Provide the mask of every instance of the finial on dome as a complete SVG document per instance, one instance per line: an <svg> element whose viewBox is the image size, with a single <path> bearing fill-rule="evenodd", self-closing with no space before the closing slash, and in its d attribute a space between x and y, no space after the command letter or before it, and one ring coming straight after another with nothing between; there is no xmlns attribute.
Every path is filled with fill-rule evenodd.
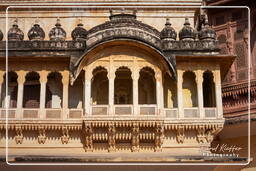
<svg viewBox="0 0 256 171"><path fill-rule="evenodd" d="M166 18L166 24L164 25L168 26L171 26L170 19L171 18Z"/></svg>
<svg viewBox="0 0 256 171"><path fill-rule="evenodd" d="M55 27L56 26L61 26L60 20L59 16L56 21Z"/></svg>
<svg viewBox="0 0 256 171"><path fill-rule="evenodd" d="M80 19L79 17L78 22L77 26L83 27L81 26L83 26L82 21L81 17Z"/></svg>
<svg viewBox="0 0 256 171"><path fill-rule="evenodd" d="M189 20L186 16L184 25L190 25L190 24Z"/></svg>
<svg viewBox="0 0 256 171"><path fill-rule="evenodd" d="M15 18L13 22L13 26L18 26L18 18Z"/></svg>

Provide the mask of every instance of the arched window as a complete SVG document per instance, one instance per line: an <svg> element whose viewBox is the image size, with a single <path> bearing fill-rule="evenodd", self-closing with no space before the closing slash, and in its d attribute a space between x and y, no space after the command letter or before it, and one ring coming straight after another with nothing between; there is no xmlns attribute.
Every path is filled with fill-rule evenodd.
<svg viewBox="0 0 256 171"><path fill-rule="evenodd" d="M156 85L155 74L154 70L148 67L145 67L140 70L140 75L138 85L139 83L139 104L156 104Z"/></svg>
<svg viewBox="0 0 256 171"><path fill-rule="evenodd" d="M18 86L17 80L18 76L15 72L11 71L9 72L8 73L8 92L6 96L6 73L4 76L4 83L1 85L3 86L1 96L1 107L4 107L6 103L7 100L9 104L9 108L16 108L17 106L17 88L18 90L17 84Z"/></svg>
<svg viewBox="0 0 256 171"><path fill-rule="evenodd" d="M177 108L177 84L175 80L168 75L170 74L165 74L164 77L164 107L167 108Z"/></svg>
<svg viewBox="0 0 256 171"><path fill-rule="evenodd" d="M26 80L24 84L24 88L23 103L23 107L26 108L39 108L40 104L40 80L39 82L40 77L38 73L33 71L26 74Z"/></svg>
<svg viewBox="0 0 256 171"><path fill-rule="evenodd" d="M121 67L117 69L115 74L116 74L115 80L114 83L114 95L115 101L114 99L115 104L132 104L133 102L133 88L132 83L131 72L129 68L125 67Z"/></svg>
<svg viewBox="0 0 256 171"><path fill-rule="evenodd" d="M93 75L91 87L92 94L91 92L92 102L92 103L96 105L104 104L108 104L108 91L109 83L107 75L108 73L106 69L102 67L98 67L94 69L92 73Z"/></svg>
<svg viewBox="0 0 256 171"><path fill-rule="evenodd" d="M84 72L85 71L81 71L78 77L73 84L74 85L69 85L69 104L68 102L69 108L79 108L79 109L83 108L83 95L84 97L83 92L84 91L83 88Z"/></svg>
<svg viewBox="0 0 256 171"><path fill-rule="evenodd" d="M46 107L51 108L61 108L62 106L62 96L63 92L62 77L60 73L56 72L52 72L48 75L47 79L47 83L46 94L47 94L46 101L47 104Z"/></svg>
<svg viewBox="0 0 256 171"><path fill-rule="evenodd" d="M183 74L183 82L182 86L183 92L183 106L186 107L196 107L198 106L197 101L197 87L195 79L196 77L194 73L195 72L187 71Z"/></svg>
<svg viewBox="0 0 256 171"><path fill-rule="evenodd" d="M215 84L213 80L213 73L209 71L205 71L207 72L204 72L203 77L203 93L204 103L204 107L216 107L215 90Z"/></svg>

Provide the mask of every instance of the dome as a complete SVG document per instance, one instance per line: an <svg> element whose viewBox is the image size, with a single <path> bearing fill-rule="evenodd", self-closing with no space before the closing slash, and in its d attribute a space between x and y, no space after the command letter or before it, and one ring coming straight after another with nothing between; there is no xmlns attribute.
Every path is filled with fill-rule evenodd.
<svg viewBox="0 0 256 171"><path fill-rule="evenodd" d="M3 39L3 34L1 30L0 31L0 41L4 40Z"/></svg>
<svg viewBox="0 0 256 171"><path fill-rule="evenodd" d="M72 32L71 35L73 40L85 40L87 36L88 33L86 29L83 28L83 24L80 22L77 26Z"/></svg>
<svg viewBox="0 0 256 171"><path fill-rule="evenodd" d="M177 36L177 34L173 27L171 27L171 24L169 18L167 18L166 21L165 28L161 31L160 36L161 39L169 39L176 40Z"/></svg>
<svg viewBox="0 0 256 171"><path fill-rule="evenodd" d="M208 19L206 18L204 26L199 33L199 39L202 40L216 40L216 32L209 26Z"/></svg>
<svg viewBox="0 0 256 171"><path fill-rule="evenodd" d="M50 40L59 41L64 41L66 37L66 33L64 29L62 28L60 23L60 19L58 18L54 28L51 29L49 33L49 36Z"/></svg>
<svg viewBox="0 0 256 171"><path fill-rule="evenodd" d="M45 33L43 29L42 29L38 23L38 21L36 21L33 27L29 30L28 35L29 40L43 40L45 37Z"/></svg>
<svg viewBox="0 0 256 171"><path fill-rule="evenodd" d="M23 40L24 38L24 32L23 34L22 30L19 29L17 23L17 19L16 19L13 24L12 28L9 29L8 34L8 40Z"/></svg>
<svg viewBox="0 0 256 171"><path fill-rule="evenodd" d="M196 36L194 29L191 27L189 21L187 17L185 20L184 27L180 30L179 35L179 39L182 40L194 40Z"/></svg>

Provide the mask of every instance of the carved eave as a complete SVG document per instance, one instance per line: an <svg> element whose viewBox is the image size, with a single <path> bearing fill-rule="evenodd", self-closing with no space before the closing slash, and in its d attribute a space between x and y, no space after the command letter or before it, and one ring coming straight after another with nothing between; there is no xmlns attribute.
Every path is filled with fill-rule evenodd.
<svg viewBox="0 0 256 171"><path fill-rule="evenodd" d="M223 81L229 69L234 61L236 57L235 55L230 55L210 54L199 54L187 55L177 54L176 57L176 62L194 62L199 63L203 62L208 63L214 63L219 64L220 68L221 76L221 78Z"/></svg>

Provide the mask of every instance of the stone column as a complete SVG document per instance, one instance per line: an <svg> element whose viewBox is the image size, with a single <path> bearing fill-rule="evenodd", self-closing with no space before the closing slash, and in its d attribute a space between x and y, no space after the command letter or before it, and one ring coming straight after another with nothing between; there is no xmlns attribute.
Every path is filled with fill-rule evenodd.
<svg viewBox="0 0 256 171"><path fill-rule="evenodd" d="M109 96L108 98L109 102L109 115L114 115L114 87L115 73L113 67L110 67L109 70L108 74L109 84L109 94L108 92Z"/></svg>
<svg viewBox="0 0 256 171"><path fill-rule="evenodd" d="M68 71L64 71L63 73L62 71L62 80L63 88L62 103L62 109L63 107L62 113L62 117L63 119L67 119L68 117L69 112L68 109L68 97L69 91L68 93L69 83L69 73Z"/></svg>
<svg viewBox="0 0 256 171"><path fill-rule="evenodd" d="M203 81L203 75L202 70L198 70L196 74L197 90L198 106L199 117L202 118L206 117L204 115L203 97L203 85L202 87Z"/></svg>
<svg viewBox="0 0 256 171"><path fill-rule="evenodd" d="M16 117L17 119L21 119L22 117L23 100L24 84L26 77L25 79L26 75L26 72L22 71L18 71L17 73L18 77L17 79L18 85L17 100L17 110Z"/></svg>
<svg viewBox="0 0 256 171"><path fill-rule="evenodd" d="M132 74L133 84L133 115L139 115L138 110L139 106L138 105L138 93L139 95L138 89L138 85L139 75L138 71L136 71L134 70Z"/></svg>
<svg viewBox="0 0 256 171"><path fill-rule="evenodd" d="M160 70L157 74L156 72L155 80L156 78L156 96L157 102L158 114L161 115L164 113L163 110L163 93L162 78L162 74Z"/></svg>
<svg viewBox="0 0 256 171"><path fill-rule="evenodd" d="M179 118L184 118L183 102L183 92L182 88L183 80L183 75L184 71L180 70L177 70L177 89L178 93L177 91L178 101L178 114Z"/></svg>
<svg viewBox="0 0 256 171"><path fill-rule="evenodd" d="M90 74L93 74L88 72L88 71L85 71L85 81L84 85L85 99L84 105L85 109L85 114L87 115L91 115L91 81L92 75Z"/></svg>
<svg viewBox="0 0 256 171"><path fill-rule="evenodd" d="M216 100L217 116L219 118L223 118L223 113L222 98L221 82L221 78L220 71L218 68L214 73L215 87Z"/></svg>
<svg viewBox="0 0 256 171"><path fill-rule="evenodd" d="M41 119L45 119L46 115L45 117L45 110L46 94L46 87L48 72L46 71L41 71L40 74L40 110L39 114L40 114L39 118Z"/></svg>
<svg viewBox="0 0 256 171"><path fill-rule="evenodd" d="M2 71L0 71L0 108L4 107L2 105L2 87L4 80L4 72Z"/></svg>

